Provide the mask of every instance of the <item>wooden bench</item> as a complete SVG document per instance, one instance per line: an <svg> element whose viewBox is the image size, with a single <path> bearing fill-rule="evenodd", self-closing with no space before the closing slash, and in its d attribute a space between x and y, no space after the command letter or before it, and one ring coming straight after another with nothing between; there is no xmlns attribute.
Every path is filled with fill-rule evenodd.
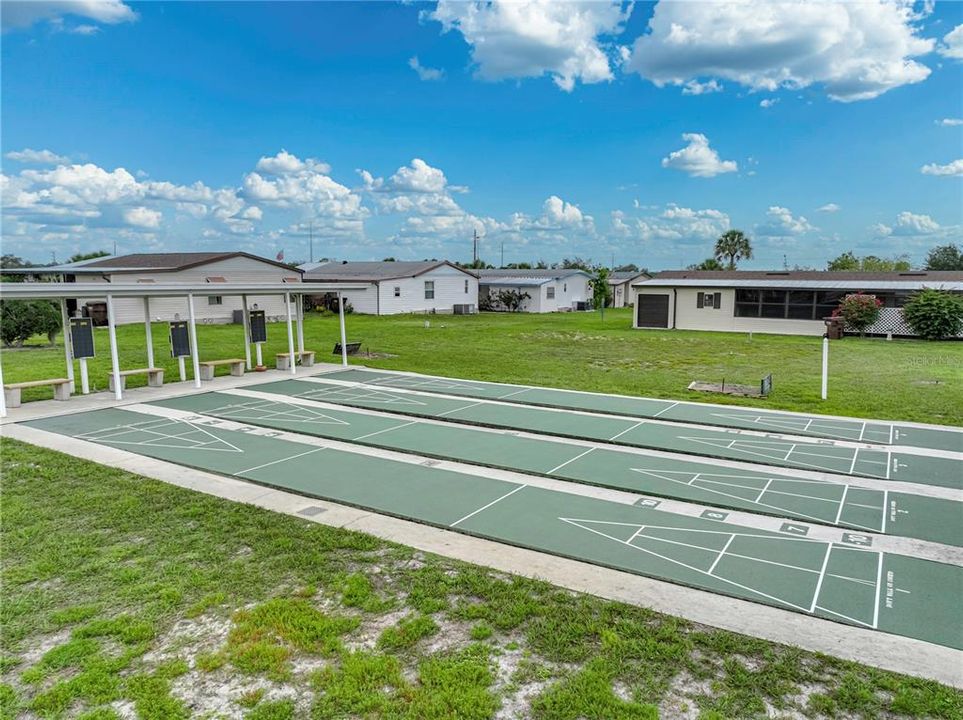
<svg viewBox="0 0 963 720"><path fill-rule="evenodd" d="M60 401L67 401L70 397L70 380L66 378L58 378L54 379L40 380L16 383L4 384L3 388L6 406L10 408L21 407L21 389L26 388L46 386L53 386L54 399Z"/></svg>
<svg viewBox="0 0 963 720"><path fill-rule="evenodd" d="M315 357L315 351L296 351L294 354L296 363L299 358L303 367L309 367L313 366ZM287 370L290 368L289 359L289 353L277 353L276 358L276 366L278 370Z"/></svg>
<svg viewBox="0 0 963 720"><path fill-rule="evenodd" d="M128 376L144 374L148 375L148 385L151 387L159 387L163 386L164 370L161 368L139 368L135 369L123 370L119 372L121 388L122 390L126 388L126 379ZM110 391L114 391L114 376L111 372L108 376L108 383Z"/></svg>
<svg viewBox="0 0 963 720"><path fill-rule="evenodd" d="M241 359L221 359L223 360L205 361L199 363L200 371L200 379L206 381L214 380L214 370L216 366L231 365L231 375L236 376L243 376L245 369L246 360Z"/></svg>

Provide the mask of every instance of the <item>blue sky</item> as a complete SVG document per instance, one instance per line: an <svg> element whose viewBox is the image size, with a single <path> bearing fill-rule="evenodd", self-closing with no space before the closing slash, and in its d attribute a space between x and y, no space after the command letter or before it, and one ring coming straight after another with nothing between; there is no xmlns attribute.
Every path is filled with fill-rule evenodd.
<svg viewBox="0 0 963 720"><path fill-rule="evenodd" d="M315 235L315 255L349 259L470 258L472 231L478 231L485 260L511 262L579 256L658 269L682 266L708 257L715 237L733 226L751 235L757 256L747 267L818 266L844 250L921 259L930 246L963 241L963 3L820 3L804 6L760 2L558 3L135 3L59 1L3 4L2 67L3 250L38 262L117 245L118 252L235 248L306 261L310 231Z"/></svg>

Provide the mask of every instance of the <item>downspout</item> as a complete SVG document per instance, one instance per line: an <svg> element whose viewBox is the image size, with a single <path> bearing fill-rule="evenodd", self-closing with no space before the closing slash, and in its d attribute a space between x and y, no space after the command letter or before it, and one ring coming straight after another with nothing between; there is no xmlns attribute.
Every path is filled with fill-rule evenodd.
<svg viewBox="0 0 963 720"><path fill-rule="evenodd" d="M672 329L676 329L677 298L677 288L673 288L673 304L672 325Z"/></svg>

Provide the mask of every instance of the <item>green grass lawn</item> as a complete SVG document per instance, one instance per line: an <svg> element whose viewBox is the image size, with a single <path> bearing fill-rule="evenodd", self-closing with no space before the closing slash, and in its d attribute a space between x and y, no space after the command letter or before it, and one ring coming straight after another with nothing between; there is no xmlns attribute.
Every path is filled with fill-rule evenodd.
<svg viewBox="0 0 963 720"><path fill-rule="evenodd" d="M963 425L963 343L849 338L831 343L829 401L820 401L821 339L812 337L760 335L686 331L643 331L631 329L631 309L608 310L603 321L598 313L536 314L482 314L474 316L429 316L430 327L425 327L426 316L348 316L348 340L362 340L365 350L392 357L351 359L369 366L470 378L679 399L771 407L799 411ZM31 347L3 353L4 378L7 382L65 375L62 347ZM201 360L243 356L242 332L240 326L199 326L198 332ZM771 371L775 390L768 400L749 400L687 391L691 380L754 384ZM305 325L306 347L320 351L320 359L337 359L328 355L338 337L337 318L311 315ZM123 326L118 331L122 367L141 367L146 364L143 326ZM98 357L91 363L93 388L106 389L109 360L106 329L96 334ZM166 324L154 324L155 359L167 369L167 379L177 379L176 364L169 357ZM269 325L265 357L272 366L275 352L288 350L284 324ZM26 400L51 397L49 388L23 393ZM145 384L143 376L129 379L130 385Z"/></svg>
<svg viewBox="0 0 963 720"><path fill-rule="evenodd" d="M914 717L963 718L963 693L946 687L738 635L419 552L356 533L225 501L11 440L1 440L0 469L2 475L0 717L167 720L230 717L263 720L341 718L481 720L501 715L546 720L615 720L688 717L704 719L782 717L867 718Z"/></svg>

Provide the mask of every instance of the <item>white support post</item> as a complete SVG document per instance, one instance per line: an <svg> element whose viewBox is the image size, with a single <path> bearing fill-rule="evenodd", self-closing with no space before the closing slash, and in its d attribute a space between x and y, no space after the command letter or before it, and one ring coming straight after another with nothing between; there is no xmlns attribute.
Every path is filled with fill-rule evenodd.
<svg viewBox="0 0 963 720"><path fill-rule="evenodd" d="M189 321L189 332L191 347L192 362L194 377L194 388L201 388L201 382L199 364L199 351L197 343L196 322L193 298L193 294L188 294L187 298Z"/></svg>
<svg viewBox="0 0 963 720"><path fill-rule="evenodd" d="M263 362L262 351L262 343L255 343L256 357L256 368L264 368Z"/></svg>
<svg viewBox="0 0 963 720"><path fill-rule="evenodd" d="M252 370L250 344L250 331L247 296L242 294L242 321L244 336L245 359L246 363L246 370Z"/></svg>
<svg viewBox="0 0 963 720"><path fill-rule="evenodd" d="M297 329L298 351L303 354L305 350L303 323L304 321L303 300L303 294L297 294L296 298L297 318L298 322Z"/></svg>
<svg viewBox="0 0 963 720"><path fill-rule="evenodd" d="M343 297L341 291L338 291L339 319L341 346L342 365L346 367L348 366L346 343L345 319Z"/></svg>
<svg viewBox="0 0 963 720"><path fill-rule="evenodd" d="M122 400L122 390L118 351L116 337L114 305L112 295L108 294L106 298L109 339L115 399Z"/></svg>
<svg viewBox="0 0 963 720"><path fill-rule="evenodd" d="M828 366L829 344L828 334L823 336L822 351L822 371L821 394L821 399L826 401L828 393Z"/></svg>
<svg viewBox="0 0 963 720"><path fill-rule="evenodd" d="M143 299L145 323L145 329L147 353L148 368L154 368L154 351L152 343L152 332L150 312L150 298L145 296Z"/></svg>
<svg viewBox="0 0 963 720"><path fill-rule="evenodd" d="M288 347L290 366L290 371L292 375L296 375L296 361L294 341L294 336L292 324L292 313L291 296L290 292L286 292L284 296L285 298L287 326Z"/></svg>
<svg viewBox="0 0 963 720"><path fill-rule="evenodd" d="M86 395L90 393L89 386L89 379L87 365L87 358L81 357L79 360L82 394Z"/></svg>
<svg viewBox="0 0 963 720"><path fill-rule="evenodd" d="M178 364L180 379L181 383L186 381L186 365L184 356L180 356L176 359L178 360Z"/></svg>
<svg viewBox="0 0 963 720"><path fill-rule="evenodd" d="M5 393L3 389L2 365L0 365L0 418L7 417L6 402Z"/></svg>
<svg viewBox="0 0 963 720"><path fill-rule="evenodd" d="M61 298L60 303L65 356L67 377L70 382L69 388L71 393L75 393L75 381L72 348L72 340L70 330L69 320L65 298Z"/></svg>

